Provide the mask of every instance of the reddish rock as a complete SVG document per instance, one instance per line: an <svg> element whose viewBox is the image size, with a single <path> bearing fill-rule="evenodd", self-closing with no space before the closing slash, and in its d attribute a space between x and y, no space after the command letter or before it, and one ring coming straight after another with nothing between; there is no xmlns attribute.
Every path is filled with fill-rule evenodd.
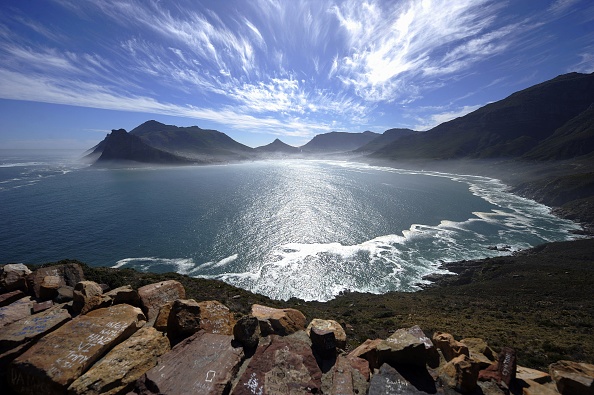
<svg viewBox="0 0 594 395"><path fill-rule="evenodd" d="M27 291L27 284L26 279L28 275L32 273L24 264L5 264L0 271L0 288L3 288L7 291L12 291L16 290Z"/></svg>
<svg viewBox="0 0 594 395"><path fill-rule="evenodd" d="M167 333L170 340L174 343L176 343L192 335L200 330L200 307L196 301L192 299L179 299L173 302L168 318Z"/></svg>
<svg viewBox="0 0 594 395"><path fill-rule="evenodd" d="M57 303L67 303L73 300L73 295L74 287L68 286L61 286L57 291L57 296L53 299Z"/></svg>
<svg viewBox="0 0 594 395"><path fill-rule="evenodd" d="M170 350L169 342L166 336L152 327L143 327L126 340L113 348L108 354L95 364L84 374L72 383L68 389L69 394L92 394L115 395L132 389L134 382L157 364L158 358Z"/></svg>
<svg viewBox="0 0 594 395"><path fill-rule="evenodd" d="M501 381L505 383L508 388L509 388L511 382L516 379L517 361L516 352L512 348L504 347L501 351L498 358L498 365Z"/></svg>
<svg viewBox="0 0 594 395"><path fill-rule="evenodd" d="M140 307L140 299L137 291L129 285L125 286L119 287L105 293L105 296L110 298L113 305L125 303L130 305Z"/></svg>
<svg viewBox="0 0 594 395"><path fill-rule="evenodd" d="M200 328L211 333L227 335L232 335L235 322L233 315L225 305L217 301L206 301L198 303L200 310Z"/></svg>
<svg viewBox="0 0 594 395"><path fill-rule="evenodd" d="M312 327L309 334L312 344L312 348L315 354L320 357L324 359L333 358L336 356L336 341L334 332L327 330Z"/></svg>
<svg viewBox="0 0 594 395"><path fill-rule="evenodd" d="M173 302L178 299L185 299L185 290L182 284L174 280L170 280L147 285L139 288L138 291L142 308L147 317L149 324L153 325L162 306L170 302Z"/></svg>
<svg viewBox="0 0 594 395"><path fill-rule="evenodd" d="M499 371L499 364L496 362L494 363L488 367L479 371L478 381L489 381L493 380L497 383L501 383L501 375Z"/></svg>
<svg viewBox="0 0 594 395"><path fill-rule="evenodd" d="M8 305L24 297L25 297L25 295L23 291L19 290L16 290L0 295L0 307L3 307Z"/></svg>
<svg viewBox="0 0 594 395"><path fill-rule="evenodd" d="M84 280L84 276L81 266L75 263L66 264L51 266L38 269L31 273L27 278L28 289L33 292L36 298L40 298L40 288L46 276L56 276L60 278L60 283L63 285L73 287L79 282Z"/></svg>
<svg viewBox="0 0 594 395"><path fill-rule="evenodd" d="M479 368L477 363L471 359L467 355L461 354L451 360L440 369L440 377L444 383L451 388L453 388L462 393L470 393L476 390L479 372Z"/></svg>
<svg viewBox="0 0 594 395"><path fill-rule="evenodd" d="M329 393L338 395L363 394L367 393L369 377L369 365L367 361L360 358L350 357L343 355L339 355L331 372L332 376L332 386L329 391Z"/></svg>
<svg viewBox="0 0 594 395"><path fill-rule="evenodd" d="M39 300L50 300L55 298L58 294L58 289L65 285L65 281L59 276L55 275L49 275L44 277L39 286Z"/></svg>
<svg viewBox="0 0 594 395"><path fill-rule="evenodd" d="M334 334L336 345L336 347L344 350L346 347L346 341L347 339L345 331L339 323L333 320L313 319L307 327L306 330L309 336L312 328L316 328L319 330L332 331Z"/></svg>
<svg viewBox="0 0 594 395"><path fill-rule="evenodd" d="M524 386L522 389L522 395L560 395L556 388L554 383L541 384L531 380L524 381Z"/></svg>
<svg viewBox="0 0 594 395"><path fill-rule="evenodd" d="M169 316L174 302L168 302L161 307L153 325L156 329L162 332L167 332L167 328L168 324Z"/></svg>
<svg viewBox="0 0 594 395"><path fill-rule="evenodd" d="M568 361L559 361L549 366L549 371L551 376L555 382L558 390L562 395L594 395L594 365L590 364Z"/></svg>
<svg viewBox="0 0 594 395"><path fill-rule="evenodd" d="M37 303L35 303L32 307L32 313L35 314L46 310L49 309L54 306L54 305L53 301L49 300L46 301Z"/></svg>
<svg viewBox="0 0 594 395"><path fill-rule="evenodd" d="M473 354L480 354L482 355L492 362L494 362L496 359L495 353L493 351L483 339L479 338L466 338L459 341L467 346L472 358Z"/></svg>
<svg viewBox="0 0 594 395"><path fill-rule="evenodd" d="M16 301L6 306L0 308L0 328L11 323L27 317L31 315L31 310L34 303L31 298L27 296Z"/></svg>
<svg viewBox="0 0 594 395"><path fill-rule="evenodd" d="M463 355L470 356L469 351L467 346L460 342L455 340L451 334L440 332L436 332L433 336L432 342L436 347L440 349L447 362L458 356Z"/></svg>
<svg viewBox="0 0 594 395"><path fill-rule="evenodd" d="M376 348L378 352L379 364L388 363L392 365L399 364L412 365L424 367L427 363L436 368L439 364L439 358L437 351L433 345L418 326L413 326L415 327L399 329L387 339L379 343Z"/></svg>
<svg viewBox="0 0 594 395"><path fill-rule="evenodd" d="M75 285L73 293L73 304L72 309L75 314L85 314L92 310L96 309L101 304L102 300L100 297L103 292L101 287L98 283L91 281L81 281ZM102 307L108 307L107 305Z"/></svg>
<svg viewBox="0 0 594 395"><path fill-rule="evenodd" d="M369 362L369 368L372 370L376 369L380 367L377 348L378 346L383 340L379 339L371 340L367 339L364 343L360 345L348 354L350 358L351 357L356 357L364 359Z"/></svg>
<svg viewBox="0 0 594 395"><path fill-rule="evenodd" d="M140 386L139 392L143 394L209 394L216 395L225 393L230 387L231 380L238 371L243 355L242 349L233 347L231 336L208 333L204 331L200 331L177 345L169 352L162 356L155 367L147 372L143 381Z"/></svg>
<svg viewBox="0 0 594 395"><path fill-rule="evenodd" d="M14 360L10 367L10 384L15 391L21 394L63 394L71 383L81 375L102 355L114 346L132 335L138 328L144 324L144 316L140 309L123 304L107 308L95 310L86 315L80 316L68 322L39 340L21 356Z"/></svg>
<svg viewBox="0 0 594 395"><path fill-rule="evenodd" d="M408 381L393 367L387 364L383 364L376 375L375 374L371 380L368 395L383 395L387 394L410 395L425 395L428 393L418 389ZM435 393L433 390L431 393Z"/></svg>
<svg viewBox="0 0 594 395"><path fill-rule="evenodd" d="M238 320L233 329L233 333L234 339L241 343L246 349L253 349L257 347L260 339L260 328L258 318L248 315L244 316Z"/></svg>
<svg viewBox="0 0 594 395"><path fill-rule="evenodd" d="M260 323L260 328L263 335L267 336L271 334L275 334L283 336L289 335L295 332L306 329L306 319L302 312L298 310L289 308L287 309L278 309L260 305L254 303L251 310L251 315L257 318Z"/></svg>
<svg viewBox="0 0 594 395"><path fill-rule="evenodd" d="M294 394L321 393L321 380L322 374L308 344L272 334L269 341L260 344L249 364L232 391L232 395L275 394Z"/></svg>
<svg viewBox="0 0 594 395"><path fill-rule="evenodd" d="M0 355L24 343L29 342L43 336L57 328L71 318L67 310L60 308L55 308L20 320L12 323L4 327L0 333Z"/></svg>

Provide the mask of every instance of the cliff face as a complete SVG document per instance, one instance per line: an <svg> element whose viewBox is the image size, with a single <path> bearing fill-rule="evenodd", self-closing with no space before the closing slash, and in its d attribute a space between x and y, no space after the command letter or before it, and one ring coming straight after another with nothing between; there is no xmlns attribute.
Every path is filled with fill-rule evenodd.
<svg viewBox="0 0 594 395"><path fill-rule="evenodd" d="M299 148L304 152L323 153L345 152L354 150L370 142L380 135L379 134L368 131L361 133L356 133L334 132L316 135L311 141Z"/></svg>
<svg viewBox="0 0 594 395"><path fill-rule="evenodd" d="M158 163L162 164L177 163L189 163L186 159L182 158L170 153L152 147L143 142L139 137L129 134L123 129L118 129L111 132L100 145L102 149L101 154L97 160L97 163L101 163L119 161L132 161L144 163Z"/></svg>

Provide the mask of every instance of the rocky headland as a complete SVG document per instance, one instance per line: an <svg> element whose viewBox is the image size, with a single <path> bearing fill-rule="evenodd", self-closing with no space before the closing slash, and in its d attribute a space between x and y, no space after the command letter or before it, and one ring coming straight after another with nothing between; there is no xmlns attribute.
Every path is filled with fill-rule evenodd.
<svg viewBox="0 0 594 395"><path fill-rule="evenodd" d="M172 274L141 273L128 269L92 268L75 261L64 261L31 269L21 264L3 265L0 277L0 352L1 392L23 394L179 394L296 394L300 393L337 394L517 394L591 394L594 390L593 292L594 266L594 240L584 240L568 243L554 243L515 256L447 265L456 275L436 279L437 285L416 293L393 293L382 295L347 293L330 302L276 301L215 281Z"/></svg>

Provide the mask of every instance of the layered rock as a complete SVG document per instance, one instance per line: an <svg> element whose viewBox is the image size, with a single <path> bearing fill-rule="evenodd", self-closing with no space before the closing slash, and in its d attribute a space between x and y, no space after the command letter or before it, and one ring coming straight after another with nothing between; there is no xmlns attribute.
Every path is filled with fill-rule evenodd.
<svg viewBox="0 0 594 395"><path fill-rule="evenodd" d="M141 302L142 308L146 315L149 323L153 324L156 319L161 307L170 302L173 302L178 299L185 299L185 290L182 284L174 280L170 280L147 285L139 288L138 293Z"/></svg>
<svg viewBox="0 0 594 395"><path fill-rule="evenodd" d="M562 360L549 366L549 372L554 381L559 392L564 395L594 395L594 365L590 364L567 361Z"/></svg>
<svg viewBox="0 0 594 395"><path fill-rule="evenodd" d="M171 394L188 393L217 395L225 393L230 387L231 381L238 370L243 356L243 349L232 346L232 337L230 336L200 331L180 343L158 360L157 366L147 372L137 392L145 394Z"/></svg>
<svg viewBox="0 0 594 395"><path fill-rule="evenodd" d="M22 355L14 360L10 368L10 384L14 390L21 394L59 394L64 393L67 387L82 374L105 352L128 337L144 324L144 314L137 308L123 304L108 308L95 310L86 315L77 317L41 339Z"/></svg>
<svg viewBox="0 0 594 395"><path fill-rule="evenodd" d="M265 336L272 334L275 334L285 336L298 331L306 329L306 320L304 315L300 311L291 308L283 309L278 309L260 305L254 304L251 310L251 314L259 320L261 332Z"/></svg>
<svg viewBox="0 0 594 395"><path fill-rule="evenodd" d="M8 291L12 291L16 290L27 291L27 284L26 280L28 275L32 273L30 269L26 265L22 264L5 264L0 272L0 287Z"/></svg>
<svg viewBox="0 0 594 395"><path fill-rule="evenodd" d="M36 270L27 277L28 288L36 298L43 299L41 293L44 292L44 297L46 298L53 295L53 290L57 290L62 286L74 287L76 284L85 279L81 266L75 263L68 263L66 264L58 265L41 268ZM60 285L56 289L56 281ZM45 288L43 292L41 289L43 284Z"/></svg>
<svg viewBox="0 0 594 395"><path fill-rule="evenodd" d="M114 347L111 351L84 374L73 382L68 389L69 394L96 394L113 395L132 389L136 380L142 377L144 373L154 367L157 363L158 358L170 350L169 341L164 334L151 327L146 327L139 330L125 341Z"/></svg>

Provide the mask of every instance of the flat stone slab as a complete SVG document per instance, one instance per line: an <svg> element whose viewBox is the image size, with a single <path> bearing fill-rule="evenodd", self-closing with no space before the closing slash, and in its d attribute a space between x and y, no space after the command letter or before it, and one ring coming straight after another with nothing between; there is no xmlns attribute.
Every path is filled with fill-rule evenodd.
<svg viewBox="0 0 594 395"><path fill-rule="evenodd" d="M16 290L0 295L0 307L3 307L8 305L26 296L23 291L20 290Z"/></svg>
<svg viewBox="0 0 594 395"><path fill-rule="evenodd" d="M52 331L72 318L66 309L56 308L45 311L12 323L4 327L0 333L0 355L22 344L40 337Z"/></svg>
<svg viewBox="0 0 594 395"><path fill-rule="evenodd" d="M31 299L32 298L27 296L16 301L6 306L0 308L0 328L19 320L27 317L31 315L31 310L34 303Z"/></svg>
<svg viewBox="0 0 594 395"><path fill-rule="evenodd" d="M232 395L275 394L297 394L320 393L322 373L316 362L310 347L307 343L284 337L272 335L269 342L259 345L249 364L232 391Z"/></svg>
<svg viewBox="0 0 594 395"><path fill-rule="evenodd" d="M114 346L132 335L138 328L144 324L144 316L140 309L124 304L92 311L86 315L75 318L41 339L13 362L10 368L9 381L14 390L21 394L63 394L68 386L81 375L102 355Z"/></svg>
<svg viewBox="0 0 594 395"><path fill-rule="evenodd" d="M384 395L388 394L409 395L425 395L429 393L435 393L435 391L429 392L425 392L418 389L404 378L396 369L387 364L383 364L380 369L378 374L375 374L371 380L368 395Z"/></svg>
<svg viewBox="0 0 594 395"><path fill-rule="evenodd" d="M516 378L519 380L529 381L527 380L533 381L540 384L543 384L551 382L551 376L547 373L537 370L521 366L517 366L516 374Z"/></svg>
<svg viewBox="0 0 594 395"><path fill-rule="evenodd" d="M91 394L114 395L132 389L134 382L146 372L155 366L159 357L170 350L169 342L166 336L152 327L143 327L125 341L116 346L104 357L95 364L84 374L71 384L68 390L68 394Z"/></svg>
<svg viewBox="0 0 594 395"><path fill-rule="evenodd" d="M161 282L147 285L139 288L138 293L143 310L147 316L148 322L152 325L155 321L162 306L170 302L173 302L178 299L185 299L185 290L182 284L174 280L169 280Z"/></svg>
<svg viewBox="0 0 594 395"><path fill-rule="evenodd" d="M558 390L561 394L568 395L594 395L594 365L590 364L562 360L552 364L549 367L550 374L556 384Z"/></svg>
<svg viewBox="0 0 594 395"><path fill-rule="evenodd" d="M225 393L230 387L231 381L238 370L243 356L243 350L232 346L232 336L210 333L200 331L175 346L172 350L161 357L155 367L147 372L145 376L145 387L140 393L177 394L208 394L217 395Z"/></svg>

